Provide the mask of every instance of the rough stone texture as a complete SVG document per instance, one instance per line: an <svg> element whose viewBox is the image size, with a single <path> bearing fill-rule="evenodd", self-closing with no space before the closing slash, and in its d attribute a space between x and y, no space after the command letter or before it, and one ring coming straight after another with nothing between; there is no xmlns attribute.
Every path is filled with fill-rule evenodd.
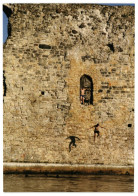
<svg viewBox="0 0 138 196"><path fill-rule="evenodd" d="M129 165L133 165L134 161L134 7L126 6L108 6L83 4L9 4L12 14L9 19L11 30L11 34L4 46L3 59L4 63L3 67L4 71L4 137L4 162L28 162L82 164ZM80 77L85 74L89 75L92 79L93 83L93 105L80 105ZM99 122L105 129L101 129L101 135L94 143L93 138L93 129L88 129ZM65 140L69 135L74 135L80 138L76 143L78 147L72 147L70 154L68 148L70 140Z"/></svg>

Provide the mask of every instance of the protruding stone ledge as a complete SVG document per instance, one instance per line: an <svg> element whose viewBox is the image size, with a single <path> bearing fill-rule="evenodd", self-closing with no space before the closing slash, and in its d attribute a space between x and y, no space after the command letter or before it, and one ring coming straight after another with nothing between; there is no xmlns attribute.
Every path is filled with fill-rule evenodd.
<svg viewBox="0 0 138 196"><path fill-rule="evenodd" d="M19 163L14 162L10 163L4 163L3 166L3 171L5 174L12 173L29 173L43 173L47 174L51 173L60 174L98 174L102 175L106 174L111 175L134 175L134 166L123 166L105 165L91 165L73 164L56 164L38 163Z"/></svg>

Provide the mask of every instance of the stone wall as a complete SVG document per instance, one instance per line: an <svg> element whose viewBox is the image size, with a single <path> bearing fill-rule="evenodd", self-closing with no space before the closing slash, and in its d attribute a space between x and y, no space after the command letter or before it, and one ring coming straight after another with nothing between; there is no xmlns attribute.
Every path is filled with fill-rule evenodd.
<svg viewBox="0 0 138 196"><path fill-rule="evenodd" d="M4 156L4 162L29 162L60 163L83 164L132 165L134 161L134 7L128 6L110 6L83 4L10 4L9 6L12 11L9 21L11 28L11 34L4 45L3 59L4 81ZM93 83L93 104L87 105L80 104L80 78L85 74L89 75L92 79ZM94 141L94 128L89 128L98 123L107 129L100 128L101 136ZM66 139L70 135L78 136L81 140L76 140L77 147L72 146L71 152L69 152L69 144L70 140Z"/></svg>

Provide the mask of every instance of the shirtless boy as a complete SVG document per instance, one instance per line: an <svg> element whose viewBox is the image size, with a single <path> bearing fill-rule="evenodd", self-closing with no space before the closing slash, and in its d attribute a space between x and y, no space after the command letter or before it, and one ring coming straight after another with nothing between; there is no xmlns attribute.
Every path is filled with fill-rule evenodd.
<svg viewBox="0 0 138 196"><path fill-rule="evenodd" d="M83 88L81 90L80 100L82 104L83 103L84 105L85 95L85 90L87 89Z"/></svg>
<svg viewBox="0 0 138 196"><path fill-rule="evenodd" d="M100 126L99 123L90 128L94 128L92 127L96 128L94 130L94 140L95 142L96 133L98 138L99 135L100 137L100 133L99 129L100 127L105 129L105 128Z"/></svg>

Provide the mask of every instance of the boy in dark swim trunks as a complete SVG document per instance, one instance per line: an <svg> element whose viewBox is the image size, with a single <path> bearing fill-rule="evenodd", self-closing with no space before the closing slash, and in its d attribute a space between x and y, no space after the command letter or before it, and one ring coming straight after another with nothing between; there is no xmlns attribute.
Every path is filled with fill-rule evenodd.
<svg viewBox="0 0 138 196"><path fill-rule="evenodd" d="M94 128L92 127L96 128L94 130L94 142L95 140L96 135L97 133L97 137L101 135L100 134L99 127L104 128L105 130L105 128L100 126L99 123L90 128Z"/></svg>
<svg viewBox="0 0 138 196"><path fill-rule="evenodd" d="M82 87L81 92L80 98L81 104L84 104L85 96L85 90L87 89L83 88Z"/></svg>

